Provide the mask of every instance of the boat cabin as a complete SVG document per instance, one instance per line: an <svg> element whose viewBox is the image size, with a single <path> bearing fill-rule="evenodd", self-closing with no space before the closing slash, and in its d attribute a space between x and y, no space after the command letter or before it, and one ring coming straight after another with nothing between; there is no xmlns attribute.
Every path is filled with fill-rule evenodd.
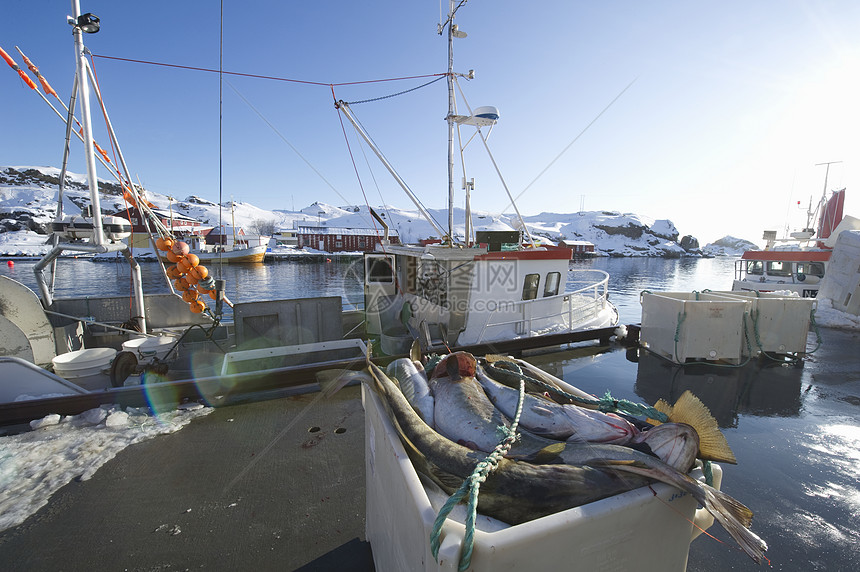
<svg viewBox="0 0 860 572"><path fill-rule="evenodd" d="M740 291L754 291L765 292L779 290L785 290L795 292L803 297L816 297L820 282L825 274L826 264L832 253L828 250L807 250L793 249L784 250L747 251L735 264L735 276L733 290Z"/></svg>
<svg viewBox="0 0 860 572"><path fill-rule="evenodd" d="M429 244L425 246L401 245L382 245L381 249L365 255L365 303L368 336L380 339L383 351L389 355L407 352L410 344L416 337L429 347L437 345L468 345L547 333L560 333L614 324L618 315L607 299L608 274L597 270L574 271L588 274L576 291L566 291L569 275L570 249L549 246L527 247L521 245L518 231L483 231L475 234L480 245L468 248Z"/></svg>

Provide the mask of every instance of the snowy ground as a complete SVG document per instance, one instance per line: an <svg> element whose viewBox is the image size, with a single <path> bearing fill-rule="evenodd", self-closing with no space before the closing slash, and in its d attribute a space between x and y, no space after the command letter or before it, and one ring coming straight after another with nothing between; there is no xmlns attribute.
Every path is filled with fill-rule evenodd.
<svg viewBox="0 0 860 572"><path fill-rule="evenodd" d="M84 481L90 479L99 468L128 446L157 436L177 431L198 417L211 413L214 409L193 403L173 411L155 416L151 415L148 408L129 408L123 410L117 406L104 406L73 416L50 415L42 419L31 422L30 432L0 438L0 531L16 526L47 503L53 493L74 479Z"/></svg>
<svg viewBox="0 0 860 572"><path fill-rule="evenodd" d="M860 330L860 316L850 314L834 309L831 300L827 298L818 299L818 304L815 313L815 320L818 325L822 327L851 330Z"/></svg>

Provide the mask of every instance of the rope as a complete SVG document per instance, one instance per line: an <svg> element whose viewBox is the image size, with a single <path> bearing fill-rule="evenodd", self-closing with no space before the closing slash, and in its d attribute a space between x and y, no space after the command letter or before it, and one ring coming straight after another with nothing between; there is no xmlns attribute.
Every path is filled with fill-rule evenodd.
<svg viewBox="0 0 860 572"><path fill-rule="evenodd" d="M686 312L679 312L678 314L676 327L674 337L674 351L673 355L677 364L678 360L678 345L680 334L680 329L682 324L686 318Z"/></svg>
<svg viewBox="0 0 860 572"><path fill-rule="evenodd" d="M814 316L815 316L815 308L812 308L810 312L810 322L816 335L816 345L814 349L807 353L806 355L814 353L818 350L823 342L823 339L819 328Z"/></svg>
<svg viewBox="0 0 860 572"><path fill-rule="evenodd" d="M705 479L706 484L709 486L713 486L713 477L712 466L711 461L705 460L702 464L702 469Z"/></svg>
<svg viewBox="0 0 860 572"><path fill-rule="evenodd" d="M430 538L431 552L438 564L438 553L441 542L441 529L448 515L467 493L469 495L465 525L464 548L461 554L458 568L459 572L464 572L470 567L474 543L475 521L480 487L491 471L495 469L500 461L507 453L517 438L517 431L525 396L525 381L521 379L516 413L510 428L501 426L500 430L505 434L504 438L486 458L477 464L472 474L465 480L461 486L448 500L439 512L435 520Z"/></svg>
<svg viewBox="0 0 860 572"><path fill-rule="evenodd" d="M578 404L595 407L602 412L619 412L634 416L644 416L664 422L668 421L668 417L663 413L652 407L624 399L616 399L612 397L611 392L607 391L605 395L598 399L588 399L567 392L553 385L526 375L517 364L512 362L496 362L496 363L516 368L514 371L508 367L500 367L489 363L484 366L488 373L507 373L519 376L521 382L526 381L537 385L551 393L570 400Z"/></svg>
<svg viewBox="0 0 860 572"><path fill-rule="evenodd" d="M399 92L387 95L369 99L349 102L345 102L350 106L360 104L374 102L392 98L409 93L430 85L440 80L445 78L448 74L443 74L438 77L430 81L416 87Z"/></svg>

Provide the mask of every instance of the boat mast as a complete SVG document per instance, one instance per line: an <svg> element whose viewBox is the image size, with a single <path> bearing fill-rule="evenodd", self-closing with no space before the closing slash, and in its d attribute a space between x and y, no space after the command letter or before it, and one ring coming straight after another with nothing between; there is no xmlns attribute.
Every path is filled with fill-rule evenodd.
<svg viewBox="0 0 860 572"><path fill-rule="evenodd" d="M834 161L832 162L828 162L816 164L816 166L826 165L823 193L820 201L814 212L811 209L811 204L808 210L808 215L807 228L813 228L811 225L816 213L821 209L822 213L827 200L827 187L830 165L840 163L843 161ZM822 230L817 228L815 230L816 234Z"/></svg>
<svg viewBox="0 0 860 572"><path fill-rule="evenodd" d="M79 0L72 0L72 9L74 21L73 34L75 43L76 63L76 72L77 82L81 92L80 104L86 163L92 210L93 234L92 242L96 245L102 245L105 241L103 230L94 151L89 99L89 85L87 79L87 65L83 40L83 31L77 23L81 16Z"/></svg>
<svg viewBox="0 0 860 572"><path fill-rule="evenodd" d="M454 242L454 183L453 179L454 167L454 87L453 64L453 46L454 32L455 28L453 22L455 9L454 4L454 0L450 0L449 5L450 9L447 22L448 26L448 73L447 77L448 95L448 112L447 116L448 130L448 237L450 245L453 246Z"/></svg>

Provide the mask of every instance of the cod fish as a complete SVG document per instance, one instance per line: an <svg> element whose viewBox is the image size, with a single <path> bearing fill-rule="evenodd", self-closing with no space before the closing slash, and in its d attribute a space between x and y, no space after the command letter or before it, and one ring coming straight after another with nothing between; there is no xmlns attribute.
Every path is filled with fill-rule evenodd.
<svg viewBox="0 0 860 572"><path fill-rule="evenodd" d="M434 399L432 395L425 375L423 366L409 358L400 358L390 363L386 371L389 377L396 379L404 396L415 409L424 421L431 427L435 427L434 414Z"/></svg>
<svg viewBox="0 0 860 572"><path fill-rule="evenodd" d="M733 498L673 469L656 458L626 447L591 444L568 444L567 448L580 454L581 465L565 464L536 465L503 458L481 487L477 508L481 513L514 525L578 506L643 486L656 479L688 492L710 512L755 562L761 563L767 545L749 529L753 512ZM451 495L458 489L484 455L457 444L437 433L420 418L396 386L374 363L368 365L376 389L415 467Z"/></svg>
<svg viewBox="0 0 860 572"><path fill-rule="evenodd" d="M435 426L436 431L455 442L474 450L491 452L505 436L499 428L511 426L511 421L494 406L475 378L475 361L471 354L457 352L446 357L434 370L429 383L433 393ZM564 443L538 436L524 430L518 430L518 437L506 456L510 458L531 460L535 462L547 462L555 459L564 448Z"/></svg>
<svg viewBox="0 0 860 572"><path fill-rule="evenodd" d="M580 407L572 404L562 404L526 393L524 400L520 421L521 426L534 434L553 439L616 444L625 444L640 432L629 422L618 416ZM477 373L477 379L494 405L508 418L514 418L519 400L519 390L500 383L488 376L481 368Z"/></svg>

